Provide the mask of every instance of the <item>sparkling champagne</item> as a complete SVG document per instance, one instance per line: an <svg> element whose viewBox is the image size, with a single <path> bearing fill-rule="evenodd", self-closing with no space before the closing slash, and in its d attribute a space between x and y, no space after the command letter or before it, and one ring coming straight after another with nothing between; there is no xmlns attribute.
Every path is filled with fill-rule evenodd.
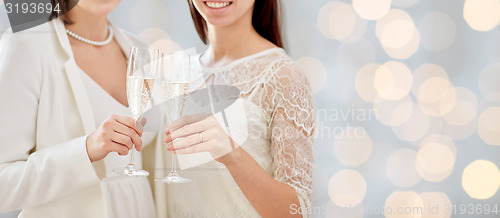
<svg viewBox="0 0 500 218"><path fill-rule="evenodd" d="M166 100L166 110L167 118L171 121L175 120L181 116L185 108L187 99L189 92L189 82L165 82L160 84L160 90L162 98L162 102Z"/></svg>
<svg viewBox="0 0 500 218"><path fill-rule="evenodd" d="M144 113L149 103L152 93L152 89L154 85L155 78L151 77L142 77L128 76L127 79L127 94L129 106L132 112L133 116L137 119L140 115Z"/></svg>

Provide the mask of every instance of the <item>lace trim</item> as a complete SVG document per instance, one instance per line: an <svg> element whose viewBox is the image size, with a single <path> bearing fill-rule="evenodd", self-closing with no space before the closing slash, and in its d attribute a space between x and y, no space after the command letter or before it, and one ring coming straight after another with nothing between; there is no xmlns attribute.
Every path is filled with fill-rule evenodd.
<svg viewBox="0 0 500 218"><path fill-rule="evenodd" d="M260 56L275 52L281 52L285 53L283 49L281 48L270 48L242 58L236 60L225 66L219 67L210 67L202 66L202 70L206 73L214 73L229 70L237 65L242 63L243 62L250 62L253 60L252 59L260 57ZM198 59L201 58L201 54L200 56L199 54Z"/></svg>

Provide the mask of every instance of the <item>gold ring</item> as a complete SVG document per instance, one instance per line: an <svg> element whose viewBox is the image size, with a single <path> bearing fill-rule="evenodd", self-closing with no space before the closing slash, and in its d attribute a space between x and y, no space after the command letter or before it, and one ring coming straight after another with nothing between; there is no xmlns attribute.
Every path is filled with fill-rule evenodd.
<svg viewBox="0 0 500 218"><path fill-rule="evenodd" d="M200 143L201 143L205 140L203 140L203 136L201 132L199 134L200 139Z"/></svg>

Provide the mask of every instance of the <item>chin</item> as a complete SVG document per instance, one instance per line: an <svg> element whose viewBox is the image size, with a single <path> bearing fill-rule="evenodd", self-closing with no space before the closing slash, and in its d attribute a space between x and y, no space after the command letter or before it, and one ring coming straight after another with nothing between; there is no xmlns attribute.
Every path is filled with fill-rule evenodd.
<svg viewBox="0 0 500 218"><path fill-rule="evenodd" d="M107 15L113 11L116 7L111 7L107 8L102 8L98 10L95 11L96 14L103 15L107 16Z"/></svg>
<svg viewBox="0 0 500 218"><path fill-rule="evenodd" d="M88 11L94 14L101 15L106 15L113 11L121 2L121 0L80 0L78 4L79 6Z"/></svg>
<svg viewBox="0 0 500 218"><path fill-rule="evenodd" d="M235 22L227 18L212 18L214 19L209 18L204 20L210 25L216 27L221 27L230 26L230 25Z"/></svg>
<svg viewBox="0 0 500 218"><path fill-rule="evenodd" d="M105 1L104 0L101 4L100 2L99 8L95 8L97 9L96 11L101 14L108 14L118 7L118 6L121 1L122 0L109 0Z"/></svg>
<svg viewBox="0 0 500 218"><path fill-rule="evenodd" d="M219 27L228 26L239 21L239 20L244 19L247 15L251 18L252 13L254 0L245 0L241 1L231 0L194 0L194 6L202 16L208 24Z"/></svg>

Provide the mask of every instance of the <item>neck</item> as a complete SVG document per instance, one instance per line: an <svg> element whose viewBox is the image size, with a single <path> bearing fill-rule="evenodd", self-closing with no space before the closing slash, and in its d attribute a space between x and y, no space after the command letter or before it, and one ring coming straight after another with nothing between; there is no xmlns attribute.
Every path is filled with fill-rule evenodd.
<svg viewBox="0 0 500 218"><path fill-rule="evenodd" d="M108 31L107 27L108 23L106 15L99 15L93 14L83 9L77 5L68 13L68 15L72 22L72 24L66 24L66 28L75 33L87 39L97 41L101 41L105 40L108 36Z"/></svg>
<svg viewBox="0 0 500 218"><path fill-rule="evenodd" d="M202 63L206 66L212 67L223 66L235 60L258 52L268 48L276 47L271 43L258 34L252 25L250 16L250 19L241 19L240 21L228 26L214 26L207 23L208 34L207 34L209 46L202 57Z"/></svg>
<svg viewBox="0 0 500 218"><path fill-rule="evenodd" d="M241 56L246 47L258 38L258 35L254 29L250 26L252 28L239 28L236 30L230 27L220 27L208 26L208 36L209 46L207 50L207 54L211 55L215 61L219 60L223 58L238 58L238 56Z"/></svg>

